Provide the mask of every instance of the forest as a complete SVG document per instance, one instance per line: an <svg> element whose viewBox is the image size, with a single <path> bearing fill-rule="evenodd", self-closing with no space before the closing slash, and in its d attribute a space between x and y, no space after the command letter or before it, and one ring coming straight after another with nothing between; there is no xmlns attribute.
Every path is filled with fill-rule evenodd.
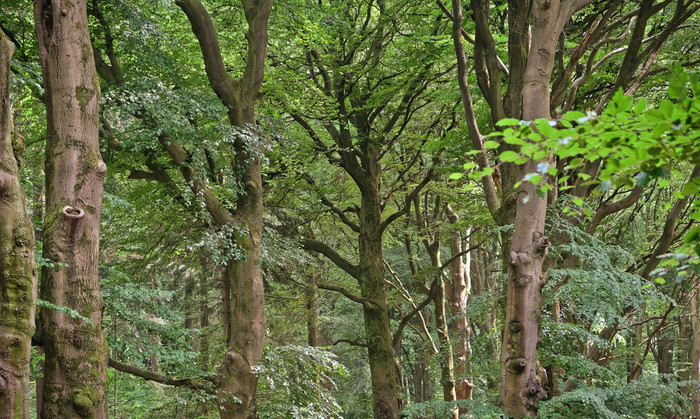
<svg viewBox="0 0 700 419"><path fill-rule="evenodd" d="M0 0L0 418L521 418L700 418L700 36L700 2L693 0Z"/></svg>

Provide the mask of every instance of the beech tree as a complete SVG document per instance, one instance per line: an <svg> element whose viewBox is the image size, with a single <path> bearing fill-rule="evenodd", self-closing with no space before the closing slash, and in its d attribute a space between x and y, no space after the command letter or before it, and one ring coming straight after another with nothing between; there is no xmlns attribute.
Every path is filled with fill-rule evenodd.
<svg viewBox="0 0 700 419"><path fill-rule="evenodd" d="M25 195L20 183L19 166L24 146L22 138L14 131L11 109L10 80L10 63L14 50L14 46L0 29L0 215L0 303L0 416L8 418L17 418L28 417L30 388L29 376L31 340L35 327L35 313L37 286L37 272L34 259L35 243L33 225L27 212Z"/></svg>
<svg viewBox="0 0 700 419"><path fill-rule="evenodd" d="M698 333L699 218L698 81L698 2L688 0L473 2L387 0L270 2L258 1L180 0L171 6L146 0L88 1L89 44L85 45L84 21L70 23L73 1L39 1L41 37L33 36L30 0L0 0L0 28L16 51L9 66L12 117L18 136L2 137L0 155L0 201L0 229L2 326L0 337L23 348L19 359L0 344L0 407L28 412L21 385L32 316L14 295L30 295L32 242L13 238L35 236L44 282L39 331L32 340L47 349L45 416L104 416L100 400L108 398L110 417L455 417L462 413L477 417L667 417L697 413ZM99 335L96 257L98 251L105 340L109 343L109 395L99 394L106 346L93 338ZM95 186L101 181L102 159L111 168L104 185L99 248L95 240ZM90 50L102 86L97 120L94 75L88 72ZM36 378L39 401L43 400L38 363L32 360L27 389ZM31 232L26 213L47 233ZM24 269L8 282L6 265ZM93 139L99 124L101 158ZM29 202L17 203L21 188Z"/></svg>
<svg viewBox="0 0 700 419"><path fill-rule="evenodd" d="M571 54L568 64L564 64L562 45L571 31L564 31L575 14L594 2L590 0L575 1L543 1L507 2L508 66L503 65L491 28L493 23L488 0L471 2L475 27L474 49L477 84L490 109L493 123L507 117L531 122L539 118L550 120L559 113L575 106L579 86L590 77L593 70L616 53L626 51L614 82L597 96L596 110L600 111L621 87L630 95L637 90L668 37L698 10L698 5L688 2L642 2L637 9L626 11L619 2L602 2L596 6L596 17L590 20L578 46ZM513 224L513 231L506 236L503 256L509 278L501 357L501 382L499 402L509 415L532 416L537 412L537 402L547 396L543 386L547 378L537 359L537 348L541 338L542 289L547 277L542 264L550 242L544 233L547 202L557 199L552 189L549 196L537 192L537 181L522 182L526 175L540 173L541 182L548 182L546 169L555 163L545 151L517 164L502 158L496 167L489 158L481 132L477 124L467 77L468 65L465 53L462 5L459 0L452 0L453 37L458 63L458 77L466 119L473 145L478 152L476 160L484 174L483 183L485 198L492 216L501 225ZM663 29L659 29L650 42L645 38L648 19L670 7L674 11ZM600 46L611 41L613 32L626 28L618 38L629 42L627 47L596 60ZM572 74L578 60L590 49L587 68L578 70L581 77L572 81ZM495 143L500 152L513 150L511 143ZM598 170L602 162L596 161L584 170ZM574 191L574 195L589 193L589 188L582 187ZM507 86L504 95L502 89L504 78ZM444 12L450 13L440 1ZM556 65L557 78L553 77Z"/></svg>
<svg viewBox="0 0 700 419"><path fill-rule="evenodd" d="M98 142L100 89L88 33L86 1L56 1L42 0L35 3L34 15L44 83L47 120L46 161L46 205L43 229L43 256L51 264L42 269L41 298L54 306L61 306L76 311L78 316L70 316L64 311L46 307L40 314L40 325L45 357L41 417L107 417L107 346L102 330L102 315L104 304L100 294L98 263L103 183L107 168L101 157Z"/></svg>

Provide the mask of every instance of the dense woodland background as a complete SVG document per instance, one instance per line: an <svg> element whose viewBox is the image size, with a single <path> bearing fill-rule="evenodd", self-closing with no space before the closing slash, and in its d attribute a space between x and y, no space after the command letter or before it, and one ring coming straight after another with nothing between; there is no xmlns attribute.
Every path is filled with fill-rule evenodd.
<svg viewBox="0 0 700 419"><path fill-rule="evenodd" d="M453 417L537 416L547 418L700 417L700 205L695 198L700 187L700 3L692 0L536 0L532 1L300 0L41 0L0 0L0 209L4 217L0 231L0 417L190 418Z"/></svg>

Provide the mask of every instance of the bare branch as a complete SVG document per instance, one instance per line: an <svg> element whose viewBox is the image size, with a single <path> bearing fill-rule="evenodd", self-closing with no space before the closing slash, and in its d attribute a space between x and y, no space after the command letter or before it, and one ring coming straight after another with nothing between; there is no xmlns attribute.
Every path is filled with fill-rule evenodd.
<svg viewBox="0 0 700 419"><path fill-rule="evenodd" d="M190 379L176 379L159 374L134 366L122 363L111 358L108 361L108 366L117 370L123 372L148 380L175 387L184 387L196 390L204 391L209 394L217 394L214 390L204 385L195 382ZM213 379L207 378L208 381L213 381Z"/></svg>
<svg viewBox="0 0 700 419"><path fill-rule="evenodd" d="M318 283L317 286L319 289L323 289L340 293L352 301L359 303L366 307L376 306L375 303L368 299L354 294L342 287L328 284Z"/></svg>
<svg viewBox="0 0 700 419"><path fill-rule="evenodd" d="M306 250L316 252L324 255L341 269L357 280L359 277L359 267L351 263L341 256L333 249L325 243L307 238L302 241L302 247Z"/></svg>
<svg viewBox="0 0 700 419"><path fill-rule="evenodd" d="M340 343L346 343L352 346L356 346L360 347L369 348L369 345L367 344L354 341L345 339L339 339L333 342L332 341L332 346L334 346Z"/></svg>
<svg viewBox="0 0 700 419"><path fill-rule="evenodd" d="M380 224L379 231L384 231L393 221L407 213L413 200L420 192L431 180L434 172L433 168L429 169L421 183L416 186L407 196L404 204L401 209L392 214Z"/></svg>

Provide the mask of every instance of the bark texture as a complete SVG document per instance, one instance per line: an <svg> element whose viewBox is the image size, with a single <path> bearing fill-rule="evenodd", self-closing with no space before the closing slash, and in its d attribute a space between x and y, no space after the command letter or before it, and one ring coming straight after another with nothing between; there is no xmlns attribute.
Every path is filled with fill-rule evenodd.
<svg viewBox="0 0 700 419"><path fill-rule="evenodd" d="M35 3L34 16L46 94L47 122L46 161L46 207L43 256L54 265L42 270L41 298L53 304L69 307L89 319L91 323L51 309L42 310L40 320L46 356L41 416L48 418L103 418L107 416L106 389L107 347L102 330L102 314L104 307L99 288L98 267L100 220L104 177L107 168L100 155L98 142L99 102L99 84L89 36L85 0L40 0Z"/></svg>
<svg viewBox="0 0 700 419"><path fill-rule="evenodd" d="M20 183L18 159L20 151L18 147L13 146L13 136L10 93L10 61L15 48L0 29L0 215L0 289L0 418L23 418L29 416L29 375L31 340L35 326L35 311L37 287L37 274L34 255L35 243L31 219L26 210L25 197Z"/></svg>
<svg viewBox="0 0 700 419"><path fill-rule="evenodd" d="M541 339L542 288L544 281L542 269L544 257L548 249L549 240L544 234L547 199L536 194L537 185L524 181L515 192L514 201L508 204L515 207L511 246L507 256L508 274L506 311L501 354L501 379L499 403L510 416L535 416L537 402L547 396L543 386L545 375L537 360L537 348ZM532 21L529 43L520 41L509 46L511 54L525 52L526 61L523 66L521 92L521 97L510 87L512 112L520 107L521 111L510 115L526 120L541 118L550 119L550 84L558 38L566 22L576 10L577 2L569 1L535 1L528 5L520 4L524 13L531 13L531 18L515 19L522 24ZM526 173L535 173L538 162L531 160L521 166L511 168L508 172L516 175L505 177L504 191L509 191L512 187L511 182L522 179Z"/></svg>
<svg viewBox="0 0 700 419"><path fill-rule="evenodd" d="M691 370L690 379L696 382L700 379L700 285L696 285L693 293L691 296L691 325L693 332L693 336L691 344ZM700 390L695 386L692 397L693 418L700 418Z"/></svg>
<svg viewBox="0 0 700 419"><path fill-rule="evenodd" d="M448 204L446 210L450 223L454 225L450 242L450 247L453 260L449 264L451 281L446 289L452 318L450 334L454 337L453 349L455 362L454 369L455 390L457 400L472 399L473 384L469 377L469 361L472 355L469 340L471 333L466 314L466 307L471 289L470 262L471 255L468 251L464 256L456 256L463 253L462 246L462 235L457 225L459 218Z"/></svg>
<svg viewBox="0 0 700 419"><path fill-rule="evenodd" d="M188 163L189 154L178 144L169 139L160 142L178 165L186 181L191 182L193 189L203 195L206 207L218 229L234 226L235 233L230 237L245 254L245 259L229 261L225 267L222 280L224 324L228 326L226 331L227 351L223 362L218 370L217 384L220 390L218 397L219 410L222 418L236 418L257 417L255 394L258 380L252 369L262 358L266 325L262 271L259 263L263 230L262 211L261 149L238 138L235 144L236 152L235 171L242 174L241 182L245 191L237 196L235 213L231 214L224 205L194 174ZM233 79L225 68L213 21L200 0L177 0L177 4L187 16L200 46L207 76L212 88L228 111L229 123L257 135L255 104L263 79L268 36L267 30L272 0L242 0L243 7L248 25L246 36L248 43L248 55L245 69L241 79Z"/></svg>
<svg viewBox="0 0 700 419"><path fill-rule="evenodd" d="M386 291L384 285L384 274L382 244L381 213L379 187L379 163L371 159L370 173L374 179L369 179L368 188L362 192L362 204L360 210L359 256L359 269L358 280L363 298L368 300L363 305L364 318L372 385L373 411L376 418L398 418L399 407L398 402L398 386L388 311Z"/></svg>

